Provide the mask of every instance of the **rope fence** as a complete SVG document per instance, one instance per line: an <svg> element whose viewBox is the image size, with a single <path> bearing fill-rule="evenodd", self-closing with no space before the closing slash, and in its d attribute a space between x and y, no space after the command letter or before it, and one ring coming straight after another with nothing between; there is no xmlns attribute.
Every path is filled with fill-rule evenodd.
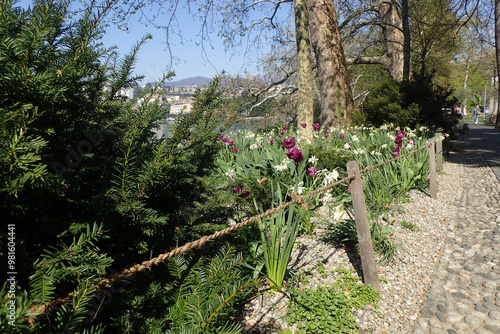
<svg viewBox="0 0 500 334"><path fill-rule="evenodd" d="M187 243L180 247L151 259L135 265L100 281L94 284L93 288L99 290L118 281L127 279L137 273L145 270L164 262L170 258L186 253L191 250L200 248L209 242L259 221L295 204L303 206L307 210L308 208L305 199L313 197L349 181L351 185L351 195L353 199L353 208L360 247L360 252L365 280L365 284L371 285L380 292L378 277L371 240L368 220L361 179L361 174L411 155L426 149L429 151L430 165L431 197L435 198L432 190L435 186L432 175L436 173L434 157L435 143L433 139L429 139L429 143L420 148L378 164L366 167L360 171L356 161L351 161L347 164L348 176L342 179L312 191L302 196L292 192L293 200L282 204L218 232ZM29 311L39 314L71 300L72 294L55 300L49 304L34 306ZM33 324L34 316L27 320ZM442 151L437 153L441 155Z"/></svg>

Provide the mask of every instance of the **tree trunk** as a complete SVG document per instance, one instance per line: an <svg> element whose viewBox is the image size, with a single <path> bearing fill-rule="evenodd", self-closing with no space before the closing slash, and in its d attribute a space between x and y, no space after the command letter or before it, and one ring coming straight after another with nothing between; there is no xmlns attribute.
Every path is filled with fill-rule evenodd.
<svg viewBox="0 0 500 334"><path fill-rule="evenodd" d="M309 37L307 8L304 0L294 0L294 7L296 34L298 69L299 85L298 100L298 129L302 131L298 139L305 138L312 139L314 117L313 100L313 88L312 65L311 47ZM307 125L304 129L299 125L304 123Z"/></svg>
<svg viewBox="0 0 500 334"><path fill-rule="evenodd" d="M399 81L403 80L404 62L404 51L405 37L403 33L403 19L398 11L398 7L395 1L378 0L376 4L383 24L383 32L386 42L387 49L382 64L386 70L390 73L393 78Z"/></svg>
<svg viewBox="0 0 500 334"><path fill-rule="evenodd" d="M377 0L375 4L375 9L379 14L385 42L386 48L384 55L378 56L364 56L348 59L349 64L381 64L385 70L388 71L392 78L399 81L403 79L409 79L410 73L410 53L411 49L410 40L410 32L408 20L408 5L407 0L402 0L401 9L401 14L398 10L399 7L395 0Z"/></svg>
<svg viewBox="0 0 500 334"><path fill-rule="evenodd" d="M306 4L309 18L310 37L316 58L321 95L321 125L324 131L328 130L331 127L340 128L341 125L348 125L351 123L353 107L352 93L341 40L335 9L331 0L306 0Z"/></svg>
<svg viewBox="0 0 500 334"><path fill-rule="evenodd" d="M500 0L495 0L495 45L496 53L497 71L499 78L500 76ZM500 118L498 114L499 114L500 108L497 107L497 117L495 125L495 128L500 128ZM499 97L497 100L497 103L500 103L500 88L498 91Z"/></svg>
<svg viewBox="0 0 500 334"><path fill-rule="evenodd" d="M408 0L402 0L402 24L404 44L403 45L403 80L407 82L410 78L411 60L411 36L409 24Z"/></svg>

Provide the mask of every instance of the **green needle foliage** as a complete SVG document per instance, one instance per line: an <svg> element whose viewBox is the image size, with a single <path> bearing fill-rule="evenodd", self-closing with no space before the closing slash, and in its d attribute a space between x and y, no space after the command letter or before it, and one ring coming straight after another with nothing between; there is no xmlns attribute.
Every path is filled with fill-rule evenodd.
<svg viewBox="0 0 500 334"><path fill-rule="evenodd" d="M125 333L215 333L240 333L242 328L231 320L231 316L235 311L235 306L256 289L260 282L251 278L250 273L242 264L242 256L232 247L223 247L214 257L186 257L178 256L168 261L168 267L172 280L166 284L156 281L151 283L146 293L135 296L131 295L122 301L127 306L128 310L121 318L116 330Z"/></svg>
<svg viewBox="0 0 500 334"><path fill-rule="evenodd" d="M143 77L132 75L138 51L151 36L146 36L131 48L131 52L123 57L103 47L100 40L104 31L105 18L115 1L93 2L80 13L69 12L71 2L37 1L28 9L16 8L15 1L2 1L0 5L0 199L1 233L6 233L8 224L16 225L16 268L18 272L16 286L16 325L25 322L32 312L42 306L50 306L30 324L18 325L28 332L101 332L113 322L101 315L112 312L109 307L94 305L99 298L93 284L117 271L227 226L228 217L232 217L233 207L225 189L218 187L215 160L221 148L217 137L231 119L224 112L225 103L217 79L204 91L198 91L194 97L194 112L178 117L171 139L159 138L155 135L167 114L167 108L155 99L162 82L139 98L140 102L119 96L119 89L129 87ZM124 308L112 308L120 317L126 312ZM156 278L163 286L170 278L162 276ZM6 243L1 243L0 256L7 253ZM0 313L0 323L5 324L7 313ZM136 284L150 283L149 278ZM162 80L168 79L172 74L167 73Z"/></svg>

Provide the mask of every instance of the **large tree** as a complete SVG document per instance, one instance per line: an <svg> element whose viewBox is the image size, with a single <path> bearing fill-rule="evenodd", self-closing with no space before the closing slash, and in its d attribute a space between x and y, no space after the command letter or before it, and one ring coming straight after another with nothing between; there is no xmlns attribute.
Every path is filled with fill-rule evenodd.
<svg viewBox="0 0 500 334"><path fill-rule="evenodd" d="M495 44L496 52L497 72L499 79L500 77L500 0L495 0ZM498 116L498 111L497 112L497 118L495 126L495 128L500 128L500 119ZM500 89L498 92L498 102L500 105ZM500 110L500 107L496 109Z"/></svg>
<svg viewBox="0 0 500 334"><path fill-rule="evenodd" d="M308 138L312 138L312 124L314 121L313 84L312 65L311 46L309 38L309 23L307 9L305 0L294 0L294 8L297 48L297 63L299 80L298 115L298 124L304 124L308 125L302 131L302 137Z"/></svg>
<svg viewBox="0 0 500 334"><path fill-rule="evenodd" d="M350 124L353 110L353 101L349 77L345 61L343 48L339 30L337 18L333 2L326 0L306 0L309 18L310 36L316 59L321 95L321 124L324 130L328 130L331 126L338 128L343 124Z"/></svg>

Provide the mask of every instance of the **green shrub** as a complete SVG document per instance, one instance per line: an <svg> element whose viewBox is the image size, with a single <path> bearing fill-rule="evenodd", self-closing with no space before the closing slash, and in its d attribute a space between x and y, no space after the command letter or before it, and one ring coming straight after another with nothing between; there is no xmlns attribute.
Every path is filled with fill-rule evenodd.
<svg viewBox="0 0 500 334"><path fill-rule="evenodd" d="M214 257L198 256L178 256L169 260L167 264L171 278L168 282L158 281L151 282L144 293L135 295L130 291L125 292L125 296L120 301L122 308L126 311L118 315L117 321L111 326L114 332L129 333L196 333L239 333L242 327L234 322L231 316L241 301L256 289L260 281L251 278L250 272L242 266L242 256L232 247L222 247Z"/></svg>
<svg viewBox="0 0 500 334"><path fill-rule="evenodd" d="M374 289L363 284L347 270L339 267L338 272L343 276L336 282L328 286L319 286L316 290L304 289L299 293L293 294L286 317L288 322L297 324L297 328L307 333L333 333L337 334L344 333L351 333L357 331L359 325L353 315L352 311L373 303L376 307L380 296Z"/></svg>

